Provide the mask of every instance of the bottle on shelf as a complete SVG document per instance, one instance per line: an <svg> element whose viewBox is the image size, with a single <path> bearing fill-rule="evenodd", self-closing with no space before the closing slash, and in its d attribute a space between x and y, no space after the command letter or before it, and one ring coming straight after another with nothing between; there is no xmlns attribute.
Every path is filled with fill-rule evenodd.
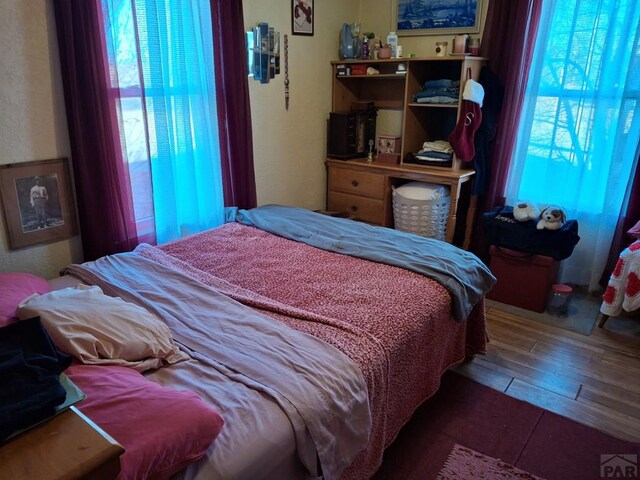
<svg viewBox="0 0 640 480"><path fill-rule="evenodd" d="M362 49L362 53L361 58L364 60L368 60L370 55L368 38L365 36L363 40Z"/></svg>
<svg viewBox="0 0 640 480"><path fill-rule="evenodd" d="M387 43L391 48L391 57L393 58L397 57L397 53L398 37L395 31L389 33L387 37Z"/></svg>

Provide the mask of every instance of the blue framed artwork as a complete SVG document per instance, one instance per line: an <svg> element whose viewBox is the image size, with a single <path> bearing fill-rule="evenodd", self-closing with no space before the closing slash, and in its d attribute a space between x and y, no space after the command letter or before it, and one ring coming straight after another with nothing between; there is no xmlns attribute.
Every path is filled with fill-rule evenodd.
<svg viewBox="0 0 640 480"><path fill-rule="evenodd" d="M466 33L478 33L480 29L480 16L482 8L482 0L392 0L392 27L400 36L421 35L436 35Z"/></svg>

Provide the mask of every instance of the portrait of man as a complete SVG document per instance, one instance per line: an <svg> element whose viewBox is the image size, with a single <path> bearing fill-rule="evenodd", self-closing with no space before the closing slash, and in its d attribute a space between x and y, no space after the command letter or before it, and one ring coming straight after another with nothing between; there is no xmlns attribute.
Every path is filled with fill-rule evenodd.
<svg viewBox="0 0 640 480"><path fill-rule="evenodd" d="M46 228L46 206L48 198L48 193L39 176L34 177L34 184L31 188L30 193L30 202L35 212L38 229L42 228Z"/></svg>
<svg viewBox="0 0 640 480"><path fill-rule="evenodd" d="M62 217L62 208L60 203L60 199L57 175L52 175L36 176L19 178L15 179L15 185L19 208L23 233L64 225L64 221Z"/></svg>

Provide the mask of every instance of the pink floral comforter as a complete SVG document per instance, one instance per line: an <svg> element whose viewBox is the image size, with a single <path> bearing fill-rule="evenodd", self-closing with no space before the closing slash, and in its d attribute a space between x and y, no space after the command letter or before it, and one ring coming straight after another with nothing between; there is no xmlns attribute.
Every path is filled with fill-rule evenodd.
<svg viewBox="0 0 640 480"><path fill-rule="evenodd" d="M487 340L483 302L478 303L465 323L452 320L450 294L435 281L410 271L322 250L273 235L252 227L231 223L219 228L165 245L159 249L148 246L138 247L137 253L180 270L245 304L277 318L294 329L316 336L342 351L360 367L366 380L373 424L368 446L345 473L343 478L369 478L381 464L383 451L393 440L418 406L438 389L442 372L468 355L485 352Z"/></svg>

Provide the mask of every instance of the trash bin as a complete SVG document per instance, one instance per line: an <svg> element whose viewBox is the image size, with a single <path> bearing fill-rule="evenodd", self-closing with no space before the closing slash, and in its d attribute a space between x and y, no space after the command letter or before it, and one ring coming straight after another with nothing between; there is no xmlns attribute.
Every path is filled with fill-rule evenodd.
<svg viewBox="0 0 640 480"><path fill-rule="evenodd" d="M398 230L445 241L446 226L450 205L450 195L447 187L435 184L420 182L410 182L393 189L393 203L394 227Z"/></svg>

